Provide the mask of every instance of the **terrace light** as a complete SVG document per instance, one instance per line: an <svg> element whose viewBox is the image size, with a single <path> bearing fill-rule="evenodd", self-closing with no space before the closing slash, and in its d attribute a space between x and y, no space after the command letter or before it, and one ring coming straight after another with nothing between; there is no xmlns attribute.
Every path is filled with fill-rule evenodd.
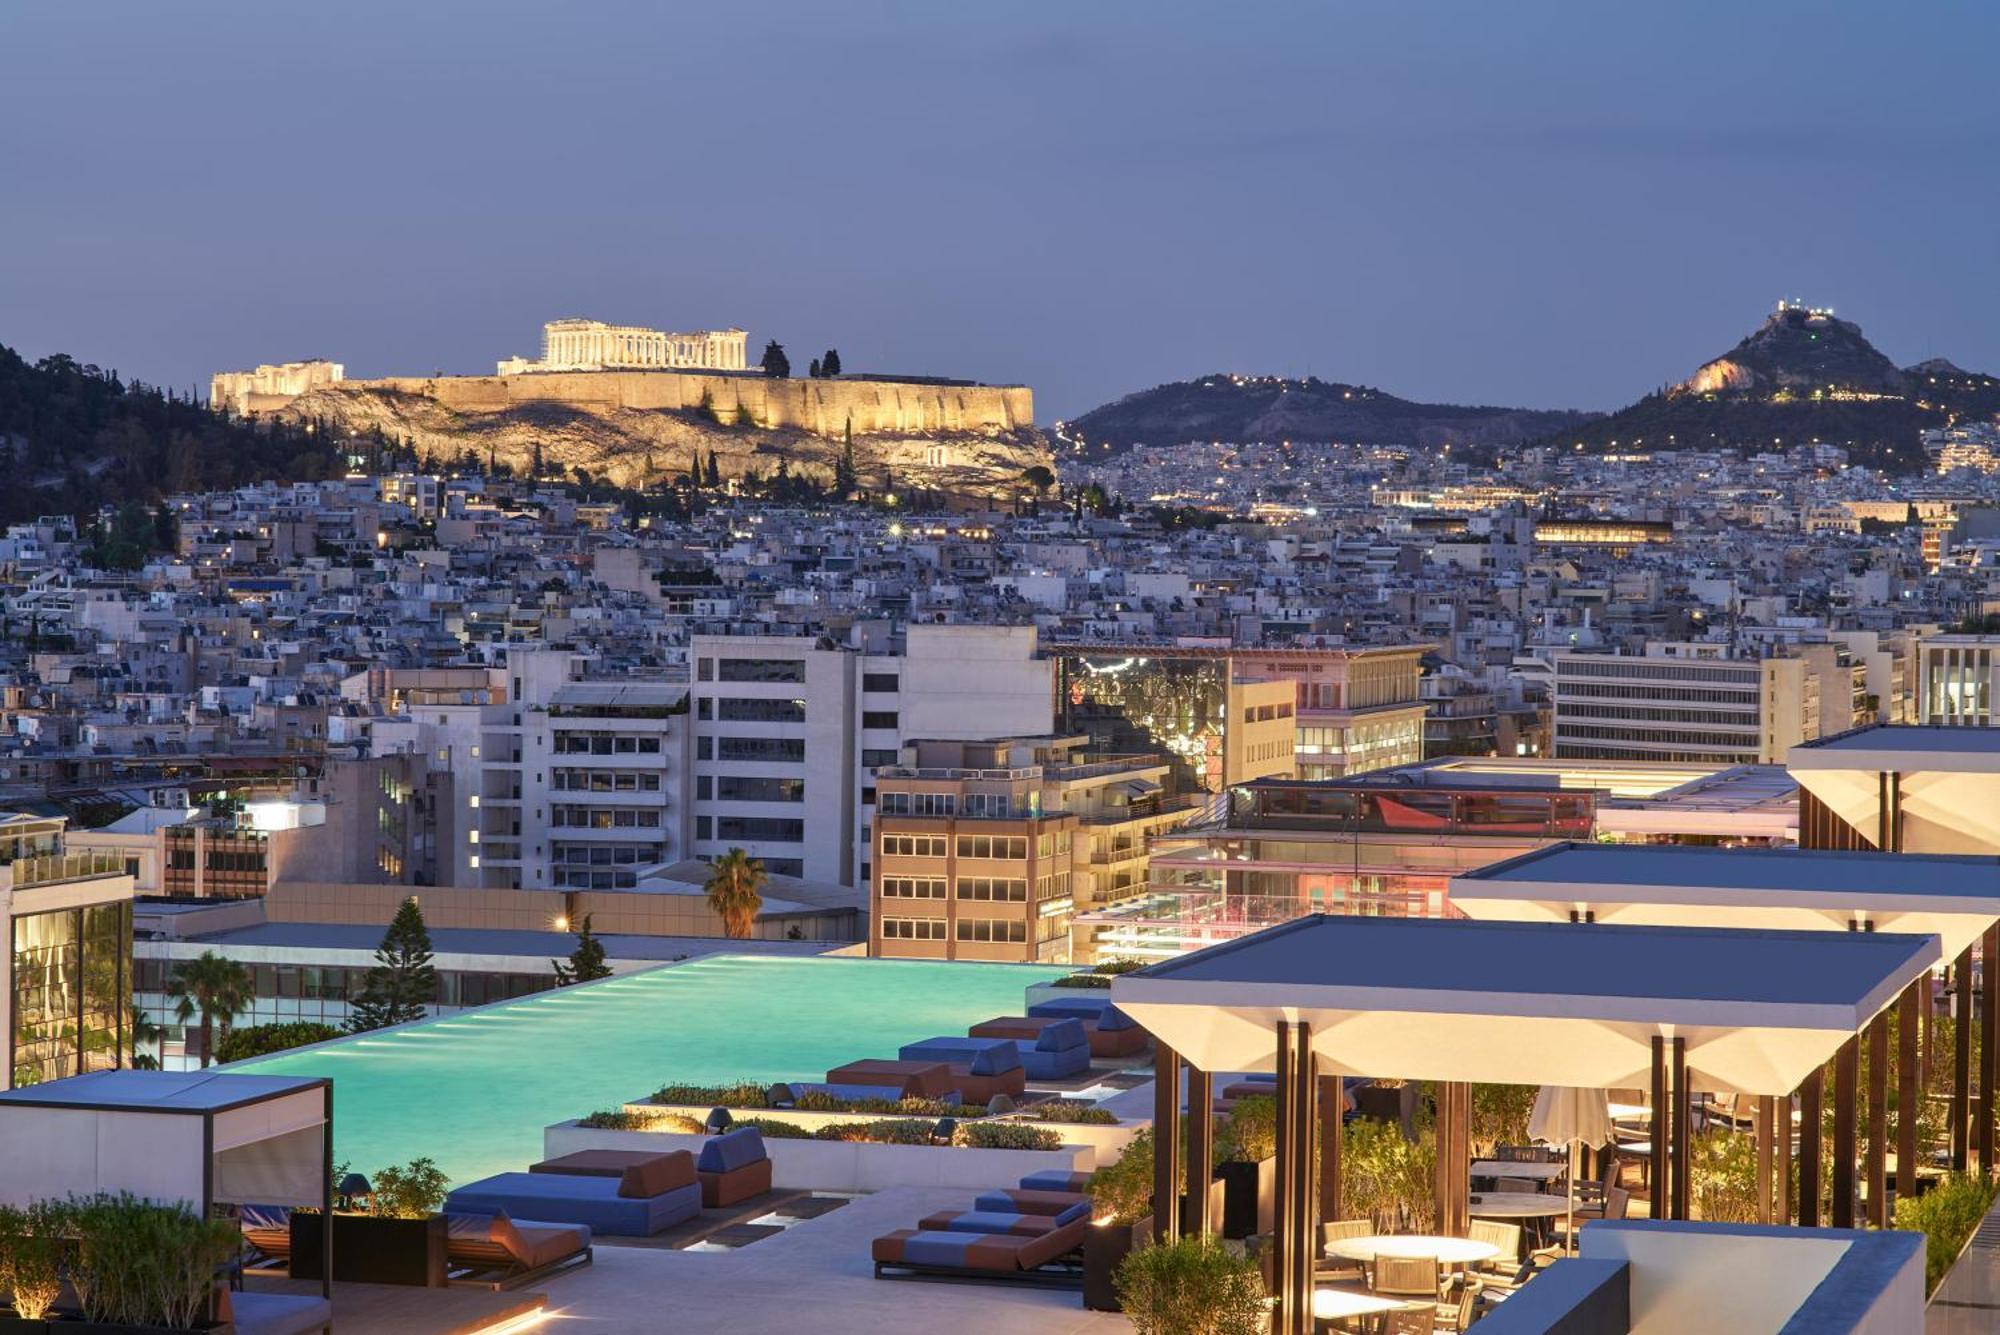
<svg viewBox="0 0 2000 1335"><path fill-rule="evenodd" d="M733 1116L726 1107L716 1106L711 1109L704 1122L705 1133L712 1135L719 1135L727 1132L733 1123Z"/></svg>

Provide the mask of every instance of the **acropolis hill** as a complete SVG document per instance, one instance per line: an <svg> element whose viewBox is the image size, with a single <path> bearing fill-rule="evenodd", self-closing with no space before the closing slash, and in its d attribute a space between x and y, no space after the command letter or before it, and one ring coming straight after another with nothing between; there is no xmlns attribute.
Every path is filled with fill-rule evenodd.
<svg viewBox="0 0 2000 1335"><path fill-rule="evenodd" d="M890 470L898 484L971 491L1012 481L1029 466L1051 462L1046 438L1034 427L1031 389L918 377L847 375L830 378L769 377L757 370L727 369L742 364L742 330L683 336L571 320L548 325L542 360L508 359L495 375L346 379L340 364L322 361L290 363L216 375L210 401L219 412L319 423L326 429L357 436L377 431L437 456L468 450L523 467L539 444L546 466L585 470L620 485L643 485L684 471L694 452L715 453L724 475L772 471L783 458L794 471L831 473L850 433L863 478ZM575 330L595 331L579 351ZM687 364L698 357L719 360L723 365Z"/></svg>

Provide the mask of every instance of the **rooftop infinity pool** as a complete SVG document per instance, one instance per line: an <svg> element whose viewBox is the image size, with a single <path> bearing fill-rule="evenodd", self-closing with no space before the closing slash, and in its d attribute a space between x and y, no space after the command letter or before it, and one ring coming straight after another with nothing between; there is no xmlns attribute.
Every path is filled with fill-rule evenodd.
<svg viewBox="0 0 2000 1335"><path fill-rule="evenodd" d="M458 1185L498 1172L523 1170L541 1155L543 1126L645 1096L667 1082L720 1084L741 1077L763 1082L819 1079L833 1066L864 1057L894 1057L898 1046L934 1035L956 1034L989 1017L1022 1013L1025 987L1068 971L1036 966L830 958L718 955L501 1003L420 1023L233 1064L228 1070L334 1078L335 1159L364 1174L427 1155Z"/></svg>

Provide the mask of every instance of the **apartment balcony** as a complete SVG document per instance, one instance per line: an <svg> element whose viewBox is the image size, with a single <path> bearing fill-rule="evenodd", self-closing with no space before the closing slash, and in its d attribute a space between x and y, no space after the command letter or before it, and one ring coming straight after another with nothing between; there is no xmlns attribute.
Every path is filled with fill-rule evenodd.
<svg viewBox="0 0 2000 1335"><path fill-rule="evenodd" d="M126 861L122 853L94 852L56 853L21 857L0 865L0 877L5 879L15 891L126 875Z"/></svg>

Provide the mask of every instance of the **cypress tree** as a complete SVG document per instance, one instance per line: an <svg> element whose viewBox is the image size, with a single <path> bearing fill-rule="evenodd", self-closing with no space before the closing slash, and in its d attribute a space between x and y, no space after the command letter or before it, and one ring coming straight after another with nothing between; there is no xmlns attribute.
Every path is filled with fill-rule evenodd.
<svg viewBox="0 0 2000 1335"><path fill-rule="evenodd" d="M571 954L567 965L559 961L551 961L559 987L609 977L612 971L606 962L604 947L592 934L591 915L585 915L577 935L577 945Z"/></svg>

